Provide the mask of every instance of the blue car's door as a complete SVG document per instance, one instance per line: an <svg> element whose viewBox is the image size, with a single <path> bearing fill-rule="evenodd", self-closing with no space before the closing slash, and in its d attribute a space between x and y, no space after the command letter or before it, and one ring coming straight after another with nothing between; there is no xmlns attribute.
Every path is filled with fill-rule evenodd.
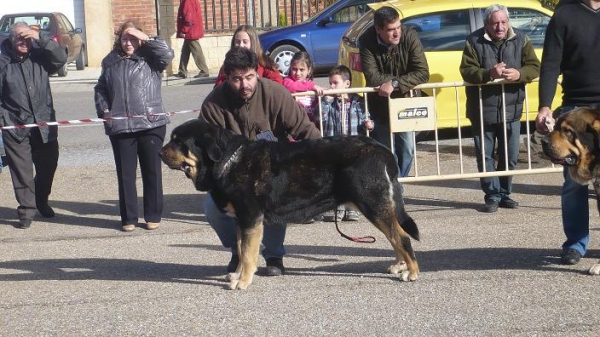
<svg viewBox="0 0 600 337"><path fill-rule="evenodd" d="M315 22L314 27L309 34L313 52L312 57L316 67L329 67L337 64L339 45L341 37L348 27L370 9L367 5L375 0L356 0L347 2L347 4L331 11L331 14Z"/></svg>

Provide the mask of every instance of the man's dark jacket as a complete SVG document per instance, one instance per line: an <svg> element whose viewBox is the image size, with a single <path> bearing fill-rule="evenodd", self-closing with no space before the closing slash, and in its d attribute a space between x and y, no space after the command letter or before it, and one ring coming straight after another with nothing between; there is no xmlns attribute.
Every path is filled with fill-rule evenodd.
<svg viewBox="0 0 600 337"><path fill-rule="evenodd" d="M10 39L6 39L0 46L0 123L5 126L21 125L35 123L56 121L49 79L49 75L58 71L65 63L67 59L67 53L57 43L44 33L40 33L40 39L32 42L32 48L28 57L22 60L18 59ZM39 128L44 143L57 140L57 126L49 126ZM29 128L2 131L11 133L20 142L28 136L31 130Z"/></svg>
<svg viewBox="0 0 600 337"><path fill-rule="evenodd" d="M531 41L523 32L513 30L510 26L505 40L500 42L493 41L486 32L484 27L470 34L467 38L460 67L461 75L465 81L474 84L483 84L491 81L490 70L498 63L502 62L506 63L506 68L514 68L520 72L520 78L518 82L504 85L504 91L506 114L506 121L511 122L521 119L523 108L523 103L525 96L525 83L529 83L539 75L540 63L535 54ZM486 124L497 124L503 122L502 112L503 108L502 97L502 85L497 85L482 86L482 93L483 119ZM480 114L479 91L477 86L467 86L466 90L467 100L467 117L474 123L479 124Z"/></svg>
<svg viewBox="0 0 600 337"><path fill-rule="evenodd" d="M399 90L392 93L391 98L404 97L410 97L409 91L416 86L428 82L429 78L429 69L422 45L416 32L408 27L402 25L400 43L390 48L379 43L376 30L374 26L364 32L359 38L361 64L366 81L367 87L376 87L395 78L399 80ZM389 101L387 97L382 97L375 93L369 93L368 98L368 105L370 109L371 118L380 123L389 124Z"/></svg>

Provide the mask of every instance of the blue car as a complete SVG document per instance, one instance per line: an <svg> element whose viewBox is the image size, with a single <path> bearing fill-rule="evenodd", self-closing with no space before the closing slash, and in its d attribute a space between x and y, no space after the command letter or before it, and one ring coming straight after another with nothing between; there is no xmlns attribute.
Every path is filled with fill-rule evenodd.
<svg viewBox="0 0 600 337"><path fill-rule="evenodd" d="M342 35L350 25L370 9L366 4L375 2L380 0L339 0L300 24L272 30L259 35L259 40L266 54L270 56L278 65L281 76L287 76L288 71L293 54L299 51L307 51L313 61L315 73L328 72L331 67L337 65L339 45Z"/></svg>

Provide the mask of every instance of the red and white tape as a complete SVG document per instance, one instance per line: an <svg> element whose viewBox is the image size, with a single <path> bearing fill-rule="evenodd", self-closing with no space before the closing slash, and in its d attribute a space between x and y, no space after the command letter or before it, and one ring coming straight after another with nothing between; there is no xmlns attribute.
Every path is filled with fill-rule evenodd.
<svg viewBox="0 0 600 337"><path fill-rule="evenodd" d="M152 116L169 116L188 113L199 113L201 110L181 110L181 111L152 114L128 117L116 117L98 118L94 118L71 120L62 121L46 122L35 123L19 125L9 126L0 126L0 130L20 129L50 126L83 125L81 124L96 123L100 123L105 121L114 120L123 120L135 118L144 118Z"/></svg>

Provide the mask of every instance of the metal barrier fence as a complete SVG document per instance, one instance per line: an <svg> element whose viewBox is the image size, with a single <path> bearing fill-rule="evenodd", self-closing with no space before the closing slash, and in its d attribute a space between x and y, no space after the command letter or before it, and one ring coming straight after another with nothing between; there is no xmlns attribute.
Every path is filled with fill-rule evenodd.
<svg viewBox="0 0 600 337"><path fill-rule="evenodd" d="M415 132L413 140L415 144L415 155L411 172L412 176L397 179L402 183L467 179L496 176L510 176L540 174L559 173L563 171L563 167L554 165L541 154L541 146L531 142L534 131L530 125L537 115L537 106L531 110L529 97L527 90L524 105L524 119L521 123L525 130L521 134L518 169L512 170L503 170L492 172L486 172L484 167L483 172L479 172L477 168L473 137L463 137L463 127L466 127L464 111L465 102L461 102L460 90L464 91L467 86L502 85L502 96L504 96L504 85L509 82L490 83L482 85L475 85L464 82L448 82L444 83L429 83L420 85L414 88L431 91L435 103L438 91L443 88L453 88L455 94L456 122L455 135L441 139L440 133L448 128L439 129L436 117L432 127L433 139L417 141ZM374 88L366 87L364 88L336 89L329 89L324 91L324 95L361 94L378 91ZM317 96L314 92L293 93L294 96ZM496 153L496 156L505 156L506 163L508 156L505 136L504 153ZM321 97L318 97L319 115L322 116L321 105ZM365 100L365 111L369 111L368 100ZM390 114L397 114L398 111L390 111ZM481 104L481 89L479 91ZM407 101L412 98L402 98ZM506 120L504 120L505 127L506 131ZM434 111L439 110L435 106ZM482 147L482 152L486 150ZM486 157L482 153L482 158Z"/></svg>

